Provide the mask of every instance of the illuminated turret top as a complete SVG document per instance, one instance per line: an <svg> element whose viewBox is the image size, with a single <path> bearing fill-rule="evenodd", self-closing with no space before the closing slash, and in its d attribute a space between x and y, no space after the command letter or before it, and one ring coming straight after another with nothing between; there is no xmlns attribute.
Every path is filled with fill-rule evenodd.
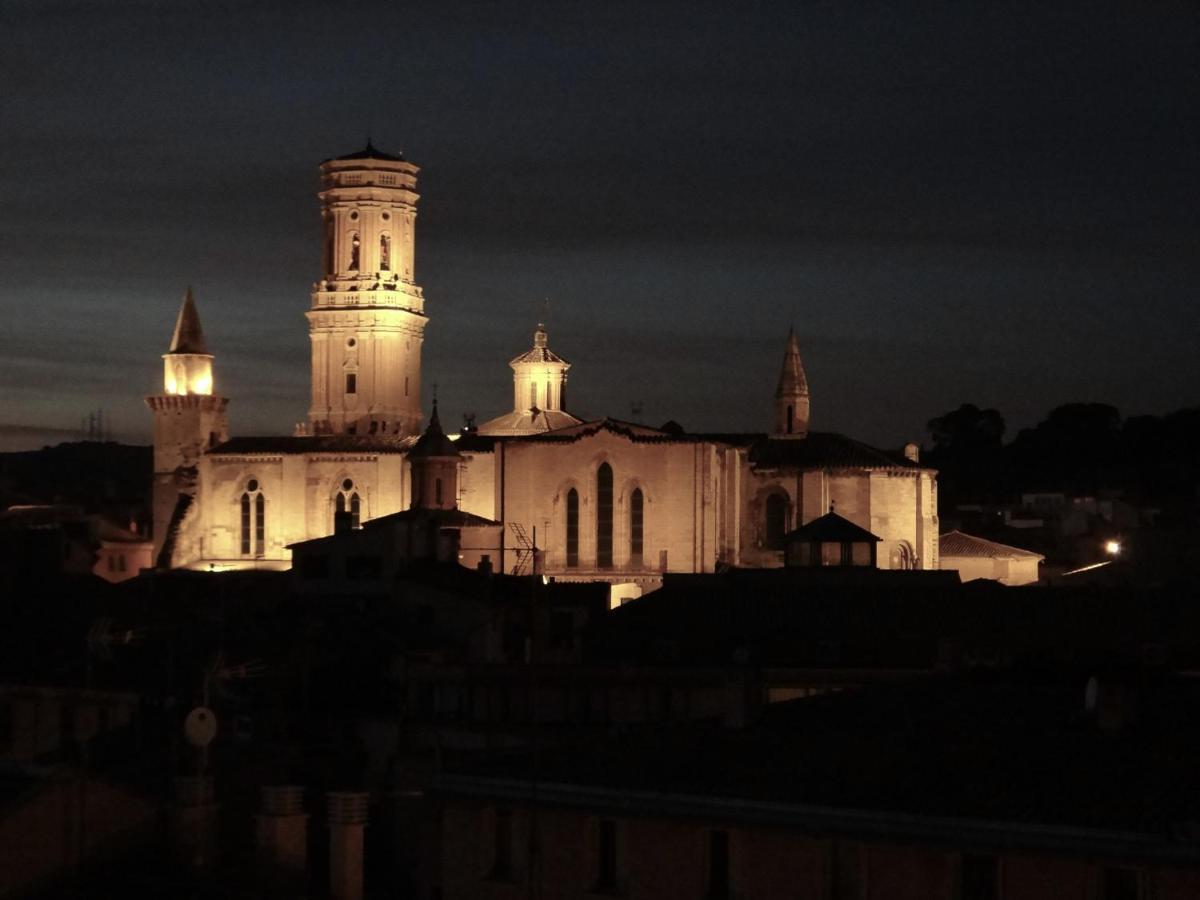
<svg viewBox="0 0 1200 900"><path fill-rule="evenodd" d="M164 356L164 392L169 395L211 395L213 391L212 355L208 350L196 308L191 287L189 286L179 312L169 350Z"/></svg>

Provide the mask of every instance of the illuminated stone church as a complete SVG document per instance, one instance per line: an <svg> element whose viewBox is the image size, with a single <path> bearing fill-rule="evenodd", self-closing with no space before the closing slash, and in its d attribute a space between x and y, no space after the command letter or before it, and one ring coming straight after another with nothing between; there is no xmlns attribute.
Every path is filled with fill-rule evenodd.
<svg viewBox="0 0 1200 900"><path fill-rule="evenodd" d="M183 303L164 363L164 393L146 399L154 417L154 540L159 566L207 569L290 567L292 544L331 534L337 521L351 527L419 507L456 509L488 525L495 547L465 541L459 559L466 565L487 564L504 571L539 571L564 579L602 579L619 587L613 593L631 597L658 583L663 572L711 572L723 566L782 566L786 533L832 511L879 537L878 567L937 569L936 472L920 465L914 444L901 453L884 452L837 434L809 431L809 388L795 334L788 333L772 418L760 434L693 434L671 423L658 428L606 418L586 422L567 412L567 362L550 349L546 329L538 324L530 349L512 360L513 409L445 441L434 410L423 445L444 448L436 454L412 453L425 421L420 402L426 303L414 276L417 165L369 146L365 150L321 163L322 276L313 286L308 318L311 347L311 397L307 423L290 436L230 436L217 377L190 289ZM764 385L763 412L770 409L769 385Z"/></svg>

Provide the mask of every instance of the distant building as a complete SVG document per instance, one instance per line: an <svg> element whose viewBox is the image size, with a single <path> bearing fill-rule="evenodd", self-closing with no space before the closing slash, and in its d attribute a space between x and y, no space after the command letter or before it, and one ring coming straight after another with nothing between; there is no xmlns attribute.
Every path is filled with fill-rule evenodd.
<svg viewBox="0 0 1200 900"><path fill-rule="evenodd" d="M1013 586L1037 583L1039 576L1039 564L1045 560L1044 555L956 531L952 531L940 536L940 568L948 570L956 570L963 582L979 579L992 579L1004 584Z"/></svg>
<svg viewBox="0 0 1200 900"><path fill-rule="evenodd" d="M501 525L499 548L492 561L499 571L520 570L536 547L540 571L564 579L609 581L615 597L630 598L659 584L664 573L712 572L723 566L779 567L784 563L784 536L836 506L839 516L879 537L874 565L888 570L938 568L936 472L920 464L915 446L891 454L839 435L810 431L810 388L794 332L788 334L770 428L761 433L694 434L672 423L658 428L604 418L585 422L567 410L567 362L550 349L546 328L538 325L531 349L513 359L513 409L454 440L455 497L438 506ZM368 145L363 151L322 162L320 199L325 241L320 278L313 285L309 312L312 388L308 421L288 437L228 437L227 400L217 393L215 366L189 289L164 361L163 393L146 398L155 420L154 543L159 566L201 569L290 567L294 546L332 534L340 513L364 524L422 506L411 460L420 430L421 347L428 316L413 269L418 167Z"/></svg>
<svg viewBox="0 0 1200 900"><path fill-rule="evenodd" d="M145 537L114 523L102 515L84 513L79 507L60 505L25 505L11 507L0 515L0 535L3 539L4 568L12 574L84 574L89 572L113 584L138 576L140 571L152 565L152 542Z"/></svg>

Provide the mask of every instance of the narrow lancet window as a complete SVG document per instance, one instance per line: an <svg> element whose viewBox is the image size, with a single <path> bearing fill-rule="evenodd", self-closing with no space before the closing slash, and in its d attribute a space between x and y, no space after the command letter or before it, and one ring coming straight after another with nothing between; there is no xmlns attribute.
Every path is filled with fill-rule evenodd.
<svg viewBox="0 0 1200 900"><path fill-rule="evenodd" d="M772 494L767 498L765 506L765 543L768 548L777 550L783 548L784 539L787 529L786 525L787 513L787 499L781 494Z"/></svg>
<svg viewBox="0 0 1200 900"><path fill-rule="evenodd" d="M358 233L352 233L350 239L350 250L349 271L358 271L360 267L360 257L361 243Z"/></svg>
<svg viewBox="0 0 1200 900"><path fill-rule="evenodd" d="M240 552L243 555L249 555L251 551L251 503L249 494L244 493L241 498L240 507L241 505Z"/></svg>
<svg viewBox="0 0 1200 900"><path fill-rule="evenodd" d="M264 552L265 542L265 499L263 494L259 493L255 500L255 543L254 552L256 556L262 556Z"/></svg>
<svg viewBox="0 0 1200 900"><path fill-rule="evenodd" d="M643 560L644 495L639 487L632 492L630 499L630 566L641 567Z"/></svg>
<svg viewBox="0 0 1200 900"><path fill-rule="evenodd" d="M259 487L258 479L252 478L247 481L245 490L240 499L240 553L244 556L263 556L265 546L265 498Z"/></svg>
<svg viewBox="0 0 1200 900"><path fill-rule="evenodd" d="M613 472L610 464L602 463L597 471L596 542L596 563L598 568L611 568L613 564Z"/></svg>
<svg viewBox="0 0 1200 900"><path fill-rule="evenodd" d="M391 271L391 240L389 234L383 234L380 238L380 271Z"/></svg>
<svg viewBox="0 0 1200 900"><path fill-rule="evenodd" d="M566 508L566 566L571 567L577 567L579 563L579 496L577 490L573 488L567 493Z"/></svg>

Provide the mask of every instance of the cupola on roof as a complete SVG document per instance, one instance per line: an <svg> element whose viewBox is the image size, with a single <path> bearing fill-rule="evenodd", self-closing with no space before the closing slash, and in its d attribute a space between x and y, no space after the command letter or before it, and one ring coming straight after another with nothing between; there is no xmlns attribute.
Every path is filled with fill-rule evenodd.
<svg viewBox="0 0 1200 900"><path fill-rule="evenodd" d="M565 361L555 353L548 349L548 335L543 324L539 323L534 333L534 344L532 349L513 359L509 365L516 365L524 363L564 363Z"/></svg>

